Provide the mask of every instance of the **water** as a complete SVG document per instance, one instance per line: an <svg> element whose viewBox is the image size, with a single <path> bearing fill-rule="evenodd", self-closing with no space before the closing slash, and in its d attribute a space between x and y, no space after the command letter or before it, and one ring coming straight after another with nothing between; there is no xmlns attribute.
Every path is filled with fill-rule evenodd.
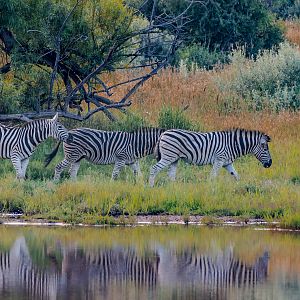
<svg viewBox="0 0 300 300"><path fill-rule="evenodd" d="M258 231L250 228L207 227L197 226L165 226L98 228L53 228L0 226L0 299L164 299L300 299L300 234L283 232Z"/></svg>

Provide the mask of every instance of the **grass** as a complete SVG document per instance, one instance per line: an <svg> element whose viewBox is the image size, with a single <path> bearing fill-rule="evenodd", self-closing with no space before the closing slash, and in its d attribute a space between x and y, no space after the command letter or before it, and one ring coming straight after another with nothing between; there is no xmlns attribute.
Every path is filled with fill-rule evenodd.
<svg viewBox="0 0 300 300"><path fill-rule="evenodd" d="M299 46L300 44L300 20L298 19L291 21L285 21L285 23L286 33L285 33L287 40L291 41L290 42L295 44Z"/></svg>
<svg viewBox="0 0 300 300"><path fill-rule="evenodd" d="M166 172L162 172L157 178L156 187L152 189L146 185L150 166L156 162L152 157L144 158L141 162L143 177L135 184L130 168L126 168L121 174L121 178L115 182L110 181L112 166L96 166L83 161L79 174L78 181L74 182L65 177L60 183L56 184L51 181L55 165L62 157L62 151L46 170L42 162L44 153L50 152L52 142L47 142L40 146L30 162L28 169L28 179L24 182L20 182L14 179L14 172L9 160L2 160L0 164L0 175L1 179L0 194L0 212L23 212L26 219L37 218L74 223L105 224L115 224L115 219L111 216L118 216L121 223L125 223L125 216L135 216L139 214L179 214L188 220L189 215L205 215L208 225L219 216L237 216L243 218L262 218L281 221L284 227L300 228L300 218L300 150L299 145L300 139L298 135L300 124L299 115L295 113L269 114L257 114L244 112L240 115L218 115L215 119L215 127L221 127L221 117L224 128L232 126L227 124L247 124L241 127L255 128L263 128L266 132L270 132L273 139L269 146L274 162L270 169L264 169L254 157L245 157L237 160L235 166L241 177L241 181L235 182L223 169L215 181L209 181L210 166L200 167L187 165L183 161L179 165L176 183L169 183ZM209 113L204 114L207 118Z"/></svg>
<svg viewBox="0 0 300 300"><path fill-rule="evenodd" d="M45 218L52 221L61 221L75 223L101 224L105 223L114 224L113 216L134 216L140 214L181 214L187 219L189 215L202 215L207 216L207 224L219 216L235 216L251 218L265 218L269 220L282 220L284 226L299 228L300 212L300 186L297 175L300 160L297 140L283 143L279 147L271 146L274 164L270 169L265 169L259 164L254 157L243 158L236 162L236 167L242 179L237 183L223 170L215 181L208 180L210 167L197 167L180 163L178 173L178 179L176 183L171 183L167 180L165 171L158 176L157 186L151 190L146 184L149 168L154 162L151 158L143 159L141 164L144 177L135 184L133 177L129 168L122 172L121 179L115 182L110 181L111 166L93 166L85 162L80 170L79 178L76 182L66 179L56 185L51 181L51 177L37 180L31 178L24 182L15 181L13 172L3 175L0 190L0 209L4 212L23 212L27 218ZM34 159L29 167L29 177L36 173L36 169L40 162ZM52 173L54 164L50 168L45 174ZM286 156L288 150L290 155Z"/></svg>
<svg viewBox="0 0 300 300"><path fill-rule="evenodd" d="M0 164L0 212L23 212L26 219L43 218L54 221L59 220L72 223L113 224L117 221L112 216L118 216L118 222L125 224L130 216L130 222L134 222L134 216L141 214L181 214L188 224L190 215L204 215L207 224L215 223L218 216L237 216L241 219L264 218L269 221L274 220L280 221L283 227L300 228L300 114L296 112L282 111L277 113L265 107L261 112L249 111L243 99L220 90L218 86L218 81L230 79L235 72L230 65L220 70L205 71L196 69L188 73L169 69L165 69L157 76L146 82L132 98L129 119L120 112L116 112L120 121L112 126L101 113L82 124L66 122L68 128L83 126L112 130L121 129L130 129L136 125L151 125L180 123L183 119L183 126L205 130L221 130L233 127L262 130L272 137L270 149L274 163L270 169L264 169L254 157L241 158L234 164L242 180L235 182L223 169L215 181L209 181L210 166L202 167L191 166L181 162L178 169L178 180L170 184L165 171L158 175L155 189L148 188L147 183L150 166L155 163L154 159L149 157L141 161L143 176L136 184L129 168L121 173L121 178L115 182L109 181L113 166L96 166L83 161L79 173L79 178L77 182L70 181L66 175L60 183L54 184L52 180L55 165L62 157L62 150L46 170L43 166L44 153L49 153L54 143L49 141L39 146L31 160L27 172L28 180L21 182L15 180L12 166L9 160L2 160ZM125 71L107 75L111 82L116 82L121 79L126 80L129 71ZM298 24L293 27L288 23L288 37L296 39ZM127 91L121 86L114 90L116 100ZM170 108L172 108L176 118L172 118Z"/></svg>

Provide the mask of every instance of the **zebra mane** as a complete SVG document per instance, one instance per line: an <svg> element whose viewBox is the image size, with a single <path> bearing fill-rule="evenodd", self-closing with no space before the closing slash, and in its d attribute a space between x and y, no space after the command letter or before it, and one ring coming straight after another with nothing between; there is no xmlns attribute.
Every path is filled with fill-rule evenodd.
<svg viewBox="0 0 300 300"><path fill-rule="evenodd" d="M46 120L49 120L47 119L39 119L35 120L32 120L28 122L21 124L12 125L8 124L9 125L0 124L0 126L10 129L19 128L24 128L26 127L31 125L29 124L36 123L41 123Z"/></svg>
<svg viewBox="0 0 300 300"><path fill-rule="evenodd" d="M256 133L260 134L265 137L267 142L271 142L271 137L269 135L262 131L256 130L247 129L243 128L238 128L234 127L227 130L222 131L225 132L241 132L239 133L246 132L244 133L249 132Z"/></svg>
<svg viewBox="0 0 300 300"><path fill-rule="evenodd" d="M159 131L165 131L166 129L154 127L149 126L151 127L141 127L137 129L127 132L130 133L143 132L147 132L152 130Z"/></svg>

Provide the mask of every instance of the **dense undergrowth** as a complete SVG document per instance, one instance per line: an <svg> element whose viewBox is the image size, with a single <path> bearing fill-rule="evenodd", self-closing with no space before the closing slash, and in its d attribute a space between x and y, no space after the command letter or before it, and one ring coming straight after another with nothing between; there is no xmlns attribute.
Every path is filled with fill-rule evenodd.
<svg viewBox="0 0 300 300"><path fill-rule="evenodd" d="M96 166L82 161L78 181L71 181L66 174L60 183L56 184L52 182L55 164L62 158L62 149L48 168L44 168L43 162L45 154L50 152L54 142L50 140L39 146L29 164L26 182L20 182L14 179L14 171L9 160L2 160L0 166L0 212L22 212L26 218L44 218L54 221L60 220L73 223L81 222L95 224L116 222L112 217L118 216L119 222L124 222L124 216L134 217L139 214L166 214L218 216L235 216L243 218L263 218L269 221L276 220L286 227L300 228L300 115L298 111L299 89L296 80L300 69L298 49L285 44L281 50L263 53L255 60L235 59L232 64L222 69L207 71L196 69L192 71L166 69L148 82L133 96L130 114L118 113L119 122L110 123L103 114L96 115L91 119L81 124L69 121L65 125L69 128L82 126L110 130L132 130L141 126L158 126L168 128L178 127L194 130L219 130L234 127L262 130L272 136L270 149L274 163L270 169L264 169L254 157L244 157L237 160L235 166L242 179L237 183L223 169L215 181L209 181L210 166L201 167L191 166L181 162L178 169L177 181L173 184L168 181L166 171L158 175L156 187L152 189L147 186L147 182L150 168L155 162L152 156L141 160L143 176L135 182L130 168L126 168L117 182L109 181L113 166ZM109 75L112 82L127 76L125 71ZM265 84L264 80L274 81L275 77L277 81L273 86ZM124 92L122 85L113 93L118 99L118 92ZM297 40L289 30L290 40ZM285 92L286 98L280 96L280 91ZM259 74L259 80L254 80L255 74Z"/></svg>

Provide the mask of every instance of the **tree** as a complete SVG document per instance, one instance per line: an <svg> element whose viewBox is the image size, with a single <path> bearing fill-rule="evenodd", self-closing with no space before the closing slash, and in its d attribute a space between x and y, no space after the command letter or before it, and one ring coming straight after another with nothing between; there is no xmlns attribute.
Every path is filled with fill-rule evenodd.
<svg viewBox="0 0 300 300"><path fill-rule="evenodd" d="M204 0L195 2L188 12L189 20L185 27L186 34L185 35L184 46L190 46L194 44L202 45L213 51L218 50L227 52L238 45L241 45L245 47L248 55L256 55L262 49L269 49L278 44L283 40L283 36L281 28L276 23L274 17L261 0ZM188 6L189 2L185 0L165 0L159 2L157 6L157 13L160 14L166 13L171 14L177 14ZM142 8L144 15L148 17L151 16L151 4L156 0L150 0ZM137 6L144 0L127 0L133 3Z"/></svg>
<svg viewBox="0 0 300 300"><path fill-rule="evenodd" d="M142 84L166 65L180 43L182 31L185 24L185 14L189 6L177 16L162 15L158 16L155 13L156 0L153 5L153 13L150 20L146 20L137 8L133 8L124 4L122 0L29 0L25 1L11 0L0 0L0 51L2 63L0 70L0 120L21 119L50 116L57 110L61 116L78 120L83 120L88 118L98 111L102 111L113 121L115 116L108 109L115 108L123 108L130 105L130 97ZM108 72L113 72L124 68L128 70L139 69L144 70L143 74L138 76L133 73L131 79L108 86L102 79L102 75ZM113 89L123 84L131 84L127 93L117 101L112 100ZM159 41L161 47L156 47ZM15 114L18 110L23 113Z"/></svg>

